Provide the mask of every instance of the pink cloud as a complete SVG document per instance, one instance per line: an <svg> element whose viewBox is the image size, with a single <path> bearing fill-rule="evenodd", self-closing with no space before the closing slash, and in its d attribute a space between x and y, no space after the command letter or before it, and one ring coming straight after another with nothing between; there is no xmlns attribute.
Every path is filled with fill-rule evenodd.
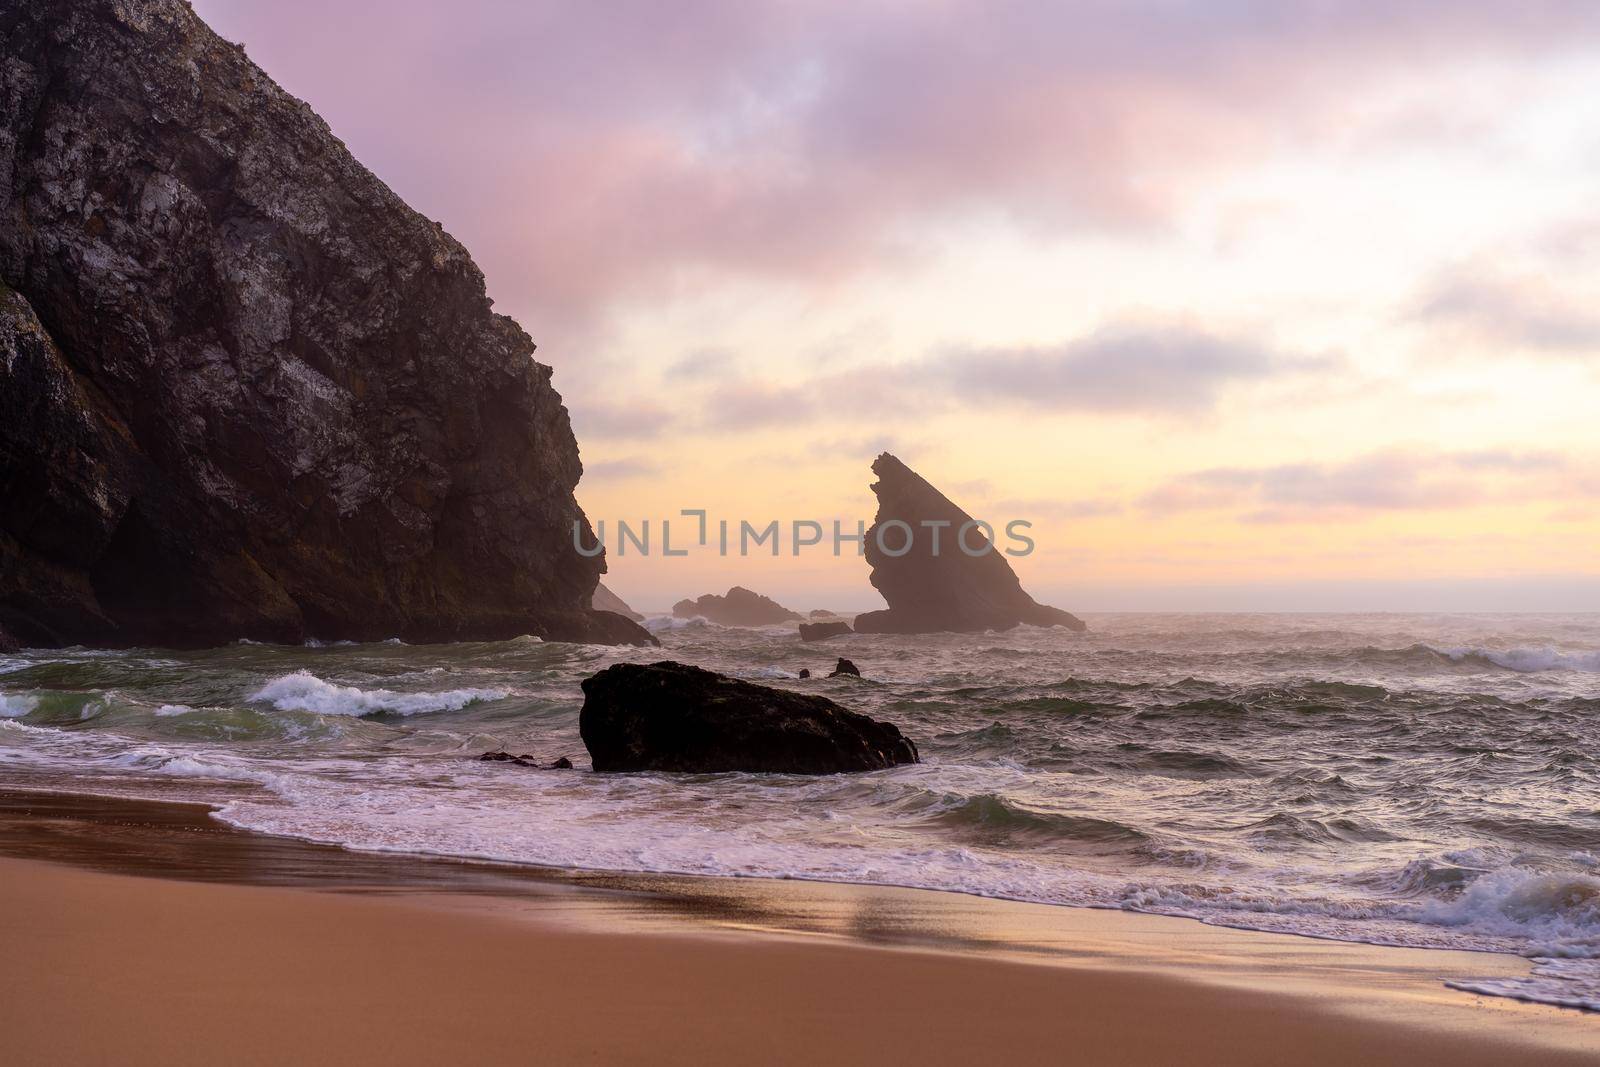
<svg viewBox="0 0 1600 1067"><path fill-rule="evenodd" d="M1487 58L1525 62L1558 49L1595 46L1600 6L1580 1L1397 0L1393 3L928 3L660 3L366 2L197 0L197 10L327 118L361 158L421 210L440 219L472 249L508 309L542 322L578 319L618 297L697 285L721 271L816 283L917 253L916 233L953 213L988 211L1033 231L1157 225L1205 178L1340 120L1364 90L1441 65Z"/></svg>

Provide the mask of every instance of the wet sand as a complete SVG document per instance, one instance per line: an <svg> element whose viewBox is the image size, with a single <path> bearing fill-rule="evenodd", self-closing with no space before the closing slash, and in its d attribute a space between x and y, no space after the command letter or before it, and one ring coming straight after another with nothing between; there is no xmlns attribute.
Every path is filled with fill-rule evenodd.
<svg viewBox="0 0 1600 1067"><path fill-rule="evenodd" d="M1527 961L1488 954L1389 949L1218 929L1180 919L1005 903L922 891L755 880L665 878L549 872L399 856L369 856L227 830L196 806L0 793L0 855L7 902L0 917L0 1040L10 1063L818 1062L1337 1063L1594 1062L1600 1055L1600 1018L1451 991L1441 978L1525 973Z"/></svg>

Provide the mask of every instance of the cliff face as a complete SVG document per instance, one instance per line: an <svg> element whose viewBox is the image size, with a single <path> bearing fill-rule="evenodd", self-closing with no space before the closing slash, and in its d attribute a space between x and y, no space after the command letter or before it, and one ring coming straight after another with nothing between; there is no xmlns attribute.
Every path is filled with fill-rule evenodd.
<svg viewBox="0 0 1600 1067"><path fill-rule="evenodd" d="M884 453L871 466L879 480L871 486L880 504L873 526L866 533L865 556L872 569L870 580L889 604L889 609L857 615L853 625L857 633L977 632L1010 629L1022 623L1083 631L1087 626L1069 612L1039 604L1024 591L1001 550L994 546L982 553L982 529L970 531L966 542L974 556L962 551L957 539L970 516L892 454ZM879 547L878 534L885 524L897 520L908 525L913 536L905 554L894 557ZM906 542L906 530L891 526L882 539L888 548L898 552ZM938 551L934 550L934 530L922 523L945 523L938 530Z"/></svg>
<svg viewBox="0 0 1600 1067"><path fill-rule="evenodd" d="M0 505L0 625L26 643L203 645L246 638L479 639L534 633L551 639L641 641L649 636L626 619L588 607L604 563L574 550L571 524L589 527L572 495L582 469L566 412L528 336L509 318L491 313L481 274L462 247L361 167L311 109L279 88L236 47L215 36L181 0L26 0L0 5Z"/></svg>

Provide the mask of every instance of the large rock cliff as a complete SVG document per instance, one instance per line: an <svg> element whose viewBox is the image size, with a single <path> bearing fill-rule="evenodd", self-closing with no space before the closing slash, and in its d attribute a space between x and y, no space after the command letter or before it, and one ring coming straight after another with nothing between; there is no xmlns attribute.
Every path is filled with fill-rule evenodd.
<svg viewBox="0 0 1600 1067"><path fill-rule="evenodd" d="M872 569L870 580L888 602L888 609L858 615L853 623L857 633L979 632L1010 629L1022 623L1081 631L1087 626L1067 611L1039 604L1024 590L1001 550L988 541L978 526L967 530L964 551L960 539L972 517L896 457L883 452L871 466L878 479L871 487L880 502L875 520L865 535L865 556Z"/></svg>
<svg viewBox="0 0 1600 1067"><path fill-rule="evenodd" d="M532 633L556 640L650 641L634 623L588 606L604 564L573 549L573 522L593 537L572 493L582 471L567 414L523 329L490 309L482 275L457 241L406 205L354 159L324 123L177 0L7 0L0 4L0 595L0 625L25 643L206 645L239 639L484 639Z"/></svg>

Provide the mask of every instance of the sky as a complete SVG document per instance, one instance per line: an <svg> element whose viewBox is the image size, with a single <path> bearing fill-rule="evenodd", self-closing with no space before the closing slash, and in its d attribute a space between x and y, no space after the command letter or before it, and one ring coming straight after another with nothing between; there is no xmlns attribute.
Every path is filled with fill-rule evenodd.
<svg viewBox="0 0 1600 1067"><path fill-rule="evenodd" d="M578 501L607 528L612 588L642 610L742 583L800 609L881 607L852 545L725 556L704 548L664 558L659 523L671 518L676 547L702 508L714 522L872 521L871 459L889 449L978 518L1029 521L1036 550L1011 562L1035 598L1071 610L1600 611L1600 5L1587 0L1266 0L558 3L535 0L194 0L201 16L326 119L360 161L473 252L498 308L530 331L571 413L585 468ZM615 551L617 521L653 526L652 555Z"/></svg>

